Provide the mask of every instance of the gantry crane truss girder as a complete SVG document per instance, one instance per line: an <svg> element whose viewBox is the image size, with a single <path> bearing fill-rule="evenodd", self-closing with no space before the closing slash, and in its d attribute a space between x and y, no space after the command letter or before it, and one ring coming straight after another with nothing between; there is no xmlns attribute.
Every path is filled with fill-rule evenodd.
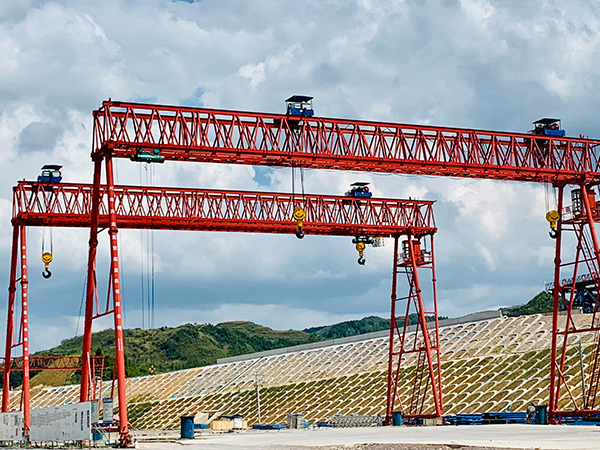
<svg viewBox="0 0 600 450"><path fill-rule="evenodd" d="M388 237L407 234L418 236L434 233L433 201L386 199L359 199L351 197L319 195L298 195L279 193L156 187L115 186L114 191L117 224L119 228L217 231L292 234L297 228L293 215L295 207L301 206L307 215L302 224L306 233L320 235ZM92 185L63 183L50 185L23 181L13 188L13 222L33 226L89 227L92 201ZM99 202L99 227L109 226L108 199L105 188L101 186Z"/></svg>
<svg viewBox="0 0 600 450"><path fill-rule="evenodd" d="M600 140L479 130L316 117L305 117L273 114L107 101L94 114L94 140L93 157L105 152L116 157L135 159L139 152L158 150L161 157L171 160L348 170L541 182L561 183L600 182Z"/></svg>

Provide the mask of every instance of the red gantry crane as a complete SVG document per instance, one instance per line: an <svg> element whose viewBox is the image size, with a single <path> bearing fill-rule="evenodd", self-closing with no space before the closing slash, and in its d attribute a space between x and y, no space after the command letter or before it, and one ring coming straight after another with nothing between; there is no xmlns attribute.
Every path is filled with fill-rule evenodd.
<svg viewBox="0 0 600 450"><path fill-rule="evenodd" d="M554 300L549 407L549 419L555 423L568 414L590 415L600 413L595 400L599 379L600 352L598 311L600 251L594 225L599 215L595 200L595 190L600 182L600 140L566 136L554 119L541 119L530 133L505 132L315 117L310 106L302 107L308 97L288 108L288 115L107 101L94 114L94 141L92 155L95 162L96 186L100 186L101 161L105 160L109 168L112 157L151 161L169 160L225 163L460 177L550 183L558 190L559 210L548 216L556 242ZM583 382L587 387L583 400L576 398L572 385L581 383L565 373L565 354L574 337L593 334L593 357ZM581 290L573 280L566 292L560 280L576 279L582 269L588 272L584 275L593 282L591 315L585 324L576 323L570 318ZM561 262L562 233L574 227L577 248L575 261ZM563 197L573 184L580 193L578 214L563 217ZM558 319L561 305L566 309L567 325ZM108 187L113 184L108 174Z"/></svg>
<svg viewBox="0 0 600 450"><path fill-rule="evenodd" d="M27 291L27 261L26 226L88 227L93 219L96 245L98 229L108 229L112 245L108 296L101 305L96 290L95 258L90 264L88 294L93 294L86 306L81 394L82 402L92 398L94 358L90 355L91 343L91 324L94 319L112 314L115 322L116 352L116 376L119 404L119 427L122 445L129 441L125 387L123 332L121 320L122 309L120 293L118 249L114 237L118 228L279 233L296 233L300 227L309 235L353 236L362 242L379 237L393 237L396 249L401 235L414 247L418 241L432 249L435 226L431 201L360 198L356 197L172 188L128 186L99 186L95 192L93 185L61 183L47 181L35 183L22 181L13 190L13 255L11 268L6 358L11 363L4 366L3 412L9 409L9 375L17 366L11 356L12 349L20 346L23 356L17 360L26 374L32 363L28 350ZM431 388L409 393L409 403L422 406L426 397L434 399L433 415L441 415L438 331L422 327L416 332L421 338L412 343L401 344L393 354L417 353L422 367L419 380L424 387L430 384ZM414 287L419 283L416 269L423 265L433 268L432 257L425 263L411 254L400 254L396 251L394 255L394 274L400 270L409 275L409 293L406 316L412 311L417 313L420 324L425 324L428 316L437 317L435 297L426 311L421 294ZM29 428L29 379L27 375L22 388L25 436ZM14 315L16 286L21 281L21 316ZM292 218L299 207L303 213L302 220ZM112 180L112 166L107 159L108 180ZM21 261L21 277L17 279L17 259ZM18 338L13 337L14 323L19 327ZM408 334L405 326L403 336ZM435 365L435 371L428 372Z"/></svg>
<svg viewBox="0 0 600 450"><path fill-rule="evenodd" d="M111 286L118 356L123 353L117 238L119 223L112 164L113 158L128 158L134 161L161 162L168 160L346 170L478 178L551 183L559 191L559 210L548 216L556 243L556 257L550 398L549 415L554 422L574 412L585 415L596 413L595 398L598 381L599 350L596 317L598 298L598 261L600 257L594 225L597 212L589 194L600 183L600 140L566 137L543 121L537 124L533 133L515 133L315 117L308 97L294 96L288 100L287 114L259 113L107 101L94 114L94 142L92 152L94 175L90 204L90 237L83 359L89 362L91 339L91 322L94 316L95 272L96 251L101 221L106 221L111 249ZM403 325L395 315L397 274L405 272L409 279L409 300L421 296L421 290L416 279L416 270L427 266L434 252L409 239L402 249L402 256L396 239L392 300L387 417L389 423L395 400L394 390L398 380L392 369L402 361L402 351L396 353L394 337ZM573 381L564 375L565 354L571 337L583 333L594 333L594 358L586 376L587 389L586 400L578 403L569 386ZM570 319L564 327L558 317L559 305L564 303L569 319L576 302L569 299L560 282L567 271L572 271L570 279L577 280L577 269L583 264L590 271L586 276L593 281L593 319L586 325L576 324ZM576 234L579 241L588 236L590 242L586 256L577 256L575 264L561 265L561 232L576 223ZM580 214L563 221L563 192L574 184L583 193ZM84 363L81 400L88 397L89 367ZM441 414L441 381L438 392L434 391L436 416ZM427 364L432 382L438 379L430 352ZM13 238L13 267L16 267L19 232ZM124 378L124 365L117 357L117 379L122 382ZM411 402L409 414L419 415L418 402ZM569 393L575 408L567 410L565 391ZM570 292L573 299L581 295L574 281ZM121 439L127 438L126 420L122 420ZM428 348L425 334L415 348ZM104 184L102 180L103 163L106 171ZM435 341L429 341L430 350L436 347ZM427 330L424 317L420 328ZM297 216L297 227L301 226L301 217ZM404 346L404 338L399 334L399 342ZM16 276L11 276L11 287Z"/></svg>

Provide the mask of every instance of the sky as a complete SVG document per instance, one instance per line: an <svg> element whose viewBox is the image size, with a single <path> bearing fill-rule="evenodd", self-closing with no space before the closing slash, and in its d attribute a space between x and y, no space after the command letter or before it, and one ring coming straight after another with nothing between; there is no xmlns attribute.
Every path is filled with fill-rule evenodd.
<svg viewBox="0 0 600 450"><path fill-rule="evenodd" d="M146 0L62 1L0 0L0 160L5 175L0 178L0 286L8 286L11 237L12 186L20 179L34 180L43 164L62 164L64 181L91 183L92 111L107 99L266 112L285 112L284 100L293 94L312 95L317 116L525 132L541 117L560 117L568 135L600 137L595 108L599 103L600 4L587 1L387 0L308 0L299 2L267 0L172 1ZM308 236L301 241L290 236L133 230L119 232L126 328L249 320L277 329L300 329L373 315L389 317L392 261L392 246L366 250L366 266L356 265L356 252L350 238ZM545 213L553 201L543 185L499 181L305 170L305 192L342 195L353 181L370 181L375 197L433 199L437 228L435 247L439 314L449 317L528 302L552 278L554 242L549 237ZM52 347L82 332L82 296L86 274L88 229L28 229L31 351ZM291 169L174 162L149 166L124 160L116 162L117 183L290 192ZM106 289L108 237L101 235L98 272L102 291ZM52 279L42 279L41 247L53 241ZM0 303L0 317L6 317L6 293ZM107 320L95 323L95 330L111 326Z"/></svg>

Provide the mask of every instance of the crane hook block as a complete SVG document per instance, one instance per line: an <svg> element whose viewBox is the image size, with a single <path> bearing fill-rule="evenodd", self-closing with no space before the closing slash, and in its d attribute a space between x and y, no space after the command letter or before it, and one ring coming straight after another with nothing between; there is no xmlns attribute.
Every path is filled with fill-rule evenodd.
<svg viewBox="0 0 600 450"><path fill-rule="evenodd" d="M554 229L557 227L558 220L560 219L560 215L558 211L554 210L550 210L546 215L546 220L550 223L550 227Z"/></svg>
<svg viewBox="0 0 600 450"><path fill-rule="evenodd" d="M355 247L359 254L358 263L359 265L363 265L365 264L364 251L366 249L366 245L365 243L361 241L356 243L356 247Z"/></svg>
<svg viewBox="0 0 600 450"><path fill-rule="evenodd" d="M302 207L296 207L293 213L293 217L296 221L298 226L301 227L306 217L306 214Z"/></svg>
<svg viewBox="0 0 600 450"><path fill-rule="evenodd" d="M552 239L556 239L558 235L558 233L556 229L558 224L559 219L560 221L560 216L559 212L555 210L550 210L546 215L546 220L549 222L551 230L550 230L549 234Z"/></svg>
<svg viewBox="0 0 600 450"><path fill-rule="evenodd" d="M296 220L297 229L295 233L298 239L302 239L305 235L303 228L303 221L306 217L306 214L302 207L297 207L294 209L293 216L294 220Z"/></svg>
<svg viewBox="0 0 600 450"><path fill-rule="evenodd" d="M42 276L46 279L50 278L52 274L50 270L49 271L49 266L50 264L53 260L52 254L48 252L44 252L41 258L44 265L45 270L46 271L42 272Z"/></svg>

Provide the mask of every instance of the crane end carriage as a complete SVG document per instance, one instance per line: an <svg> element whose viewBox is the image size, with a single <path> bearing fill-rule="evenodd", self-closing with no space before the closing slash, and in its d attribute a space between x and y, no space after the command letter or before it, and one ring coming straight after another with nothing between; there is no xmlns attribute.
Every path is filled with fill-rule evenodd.
<svg viewBox="0 0 600 450"><path fill-rule="evenodd" d="M286 111L287 115L292 116L301 116L310 117L314 116L314 110L312 106L312 101L314 97L308 96L298 95L294 95L285 100L286 104Z"/></svg>
<svg viewBox="0 0 600 450"><path fill-rule="evenodd" d="M529 132L532 134L543 135L557 137L564 137L566 133L562 128L561 119L547 118L542 118L533 122L534 129Z"/></svg>
<svg viewBox="0 0 600 450"><path fill-rule="evenodd" d="M371 183L365 182L355 182L350 185L351 189L346 192L345 195L347 197L372 198L372 194L370 191L368 185Z"/></svg>
<svg viewBox="0 0 600 450"><path fill-rule="evenodd" d="M41 173L36 180L40 183L60 183L62 180L61 170L62 166L60 165L44 165L41 169Z"/></svg>
<svg viewBox="0 0 600 450"><path fill-rule="evenodd" d="M314 110L312 104L312 96L294 95L285 100L286 104L286 118L277 118L273 119L273 125L276 127L281 127L283 123L291 130L298 130L300 126L302 119L306 117L314 117Z"/></svg>

